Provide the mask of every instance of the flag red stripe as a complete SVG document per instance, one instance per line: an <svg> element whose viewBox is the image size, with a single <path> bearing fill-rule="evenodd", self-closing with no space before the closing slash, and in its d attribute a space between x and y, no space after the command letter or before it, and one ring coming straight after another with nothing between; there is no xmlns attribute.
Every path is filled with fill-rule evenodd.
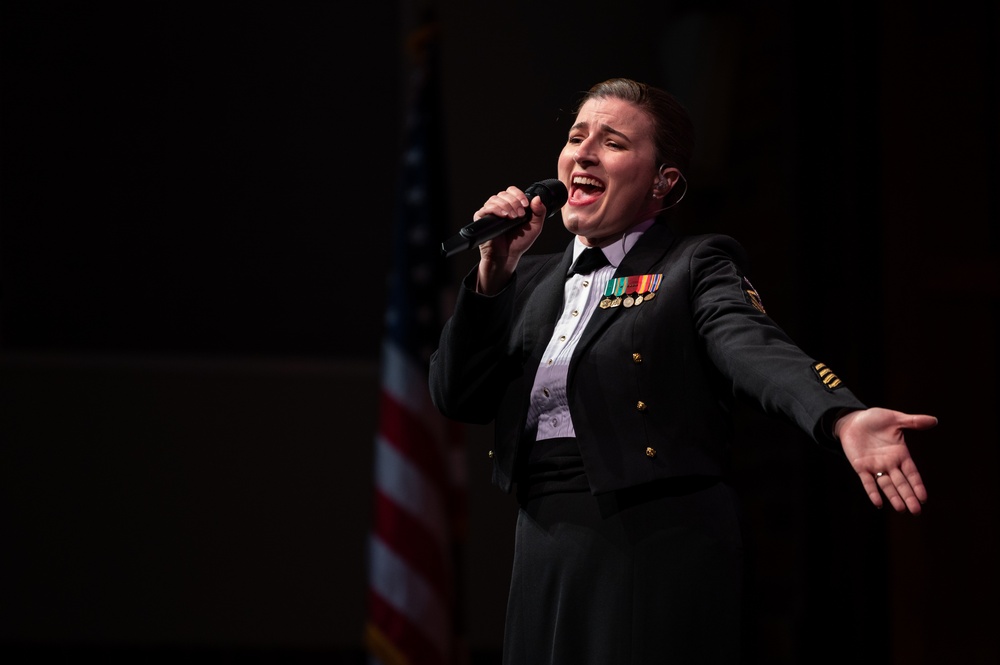
<svg viewBox="0 0 1000 665"><path fill-rule="evenodd" d="M405 455L435 487L440 488L443 497L448 498L449 483L445 461L441 459L438 444L434 438L421 421L383 390L380 402L380 432L383 438Z"/></svg>
<svg viewBox="0 0 1000 665"><path fill-rule="evenodd" d="M425 579L441 598L442 605L450 608L453 604L453 582L450 571L451 553L441 551L440 544L430 531L420 522L383 493L376 490L375 497L375 534Z"/></svg>

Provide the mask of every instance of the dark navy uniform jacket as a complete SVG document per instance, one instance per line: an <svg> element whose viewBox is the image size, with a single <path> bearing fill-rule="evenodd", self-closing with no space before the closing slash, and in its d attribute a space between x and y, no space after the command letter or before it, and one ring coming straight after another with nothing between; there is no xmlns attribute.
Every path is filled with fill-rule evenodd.
<svg viewBox="0 0 1000 665"><path fill-rule="evenodd" d="M631 307L616 306L596 310L570 360L567 382L569 406L591 491L596 494L666 478L723 475L732 434L731 408L736 397L751 399L767 413L790 420L821 444L836 446L829 432L832 416L841 410L866 408L827 367L801 350L765 312L759 297L744 273L745 252L733 238L721 235L678 236L660 221L648 229L620 264L614 276L663 275L653 298ZM572 258L572 243L562 254L522 256L511 283L495 297L475 293L475 268L464 281L453 314L442 330L439 349L432 355L429 380L433 402L445 416L459 421L483 424L495 421L493 482L506 492L511 491L518 455L535 436L525 423L535 374L562 308L563 286Z"/></svg>

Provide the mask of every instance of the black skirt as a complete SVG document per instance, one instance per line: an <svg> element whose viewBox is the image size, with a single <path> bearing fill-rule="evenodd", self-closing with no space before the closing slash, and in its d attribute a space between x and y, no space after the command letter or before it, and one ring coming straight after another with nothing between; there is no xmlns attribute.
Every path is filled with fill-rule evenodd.
<svg viewBox="0 0 1000 665"><path fill-rule="evenodd" d="M716 478L673 479L595 496L588 491L575 440L563 439L537 443L518 488L521 504L516 527L515 552L506 623L503 662L508 665L610 665L668 663L736 663L740 662L742 584L744 575L738 502L732 489Z"/></svg>

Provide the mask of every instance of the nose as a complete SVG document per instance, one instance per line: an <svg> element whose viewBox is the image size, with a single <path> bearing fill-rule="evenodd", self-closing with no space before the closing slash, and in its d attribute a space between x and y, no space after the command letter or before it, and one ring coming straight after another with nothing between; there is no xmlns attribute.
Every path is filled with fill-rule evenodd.
<svg viewBox="0 0 1000 665"><path fill-rule="evenodd" d="M593 144L587 138L578 145L577 150L574 156L574 161L583 166L594 164L597 162L596 152L592 148Z"/></svg>

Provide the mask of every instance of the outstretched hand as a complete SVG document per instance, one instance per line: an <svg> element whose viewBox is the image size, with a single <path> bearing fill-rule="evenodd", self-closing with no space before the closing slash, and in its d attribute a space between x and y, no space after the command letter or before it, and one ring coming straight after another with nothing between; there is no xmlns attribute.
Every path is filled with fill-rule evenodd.
<svg viewBox="0 0 1000 665"><path fill-rule="evenodd" d="M883 507L882 494L886 497L894 509L899 512L906 510L913 514L919 514L923 503L927 500L927 492L916 466L910 455L903 433L905 429L920 430L931 428L937 424L937 418L927 415L913 415L881 408L870 408L849 413L837 420L834 430L851 465L858 474L870 499L875 506Z"/></svg>

